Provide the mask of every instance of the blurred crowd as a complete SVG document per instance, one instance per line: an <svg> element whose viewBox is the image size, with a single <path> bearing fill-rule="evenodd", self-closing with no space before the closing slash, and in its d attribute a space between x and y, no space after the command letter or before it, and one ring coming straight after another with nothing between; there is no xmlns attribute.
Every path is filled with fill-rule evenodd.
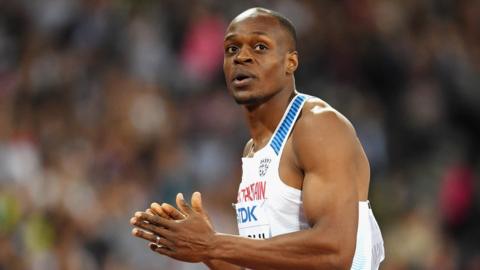
<svg viewBox="0 0 480 270"><path fill-rule="evenodd" d="M236 233L236 217L232 207L240 177L240 158L244 144L249 138L242 112L227 92L222 72L223 34L230 20L248 7L261 6L279 11L291 19L298 30L300 67L295 75L298 91L321 97L350 118L366 150L372 169L370 198L385 239L386 257L382 269L480 269L480 158L480 0L306 0L302 1L126 0L2 0L0 4L0 269L60 270L65 269L207 269L200 264L179 263L151 252L144 241L131 236L129 219L136 210L144 210L152 201L173 203L177 191L189 196L195 190L200 191L218 232Z"/></svg>

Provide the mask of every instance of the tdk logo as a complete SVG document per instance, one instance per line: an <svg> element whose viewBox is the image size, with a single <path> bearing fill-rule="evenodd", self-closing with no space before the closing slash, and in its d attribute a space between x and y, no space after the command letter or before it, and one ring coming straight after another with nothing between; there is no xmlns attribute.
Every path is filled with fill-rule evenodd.
<svg viewBox="0 0 480 270"><path fill-rule="evenodd" d="M256 205L251 207L250 206L239 208L237 210L237 220L239 224L244 223L246 223L256 221L258 220L254 212L257 206Z"/></svg>

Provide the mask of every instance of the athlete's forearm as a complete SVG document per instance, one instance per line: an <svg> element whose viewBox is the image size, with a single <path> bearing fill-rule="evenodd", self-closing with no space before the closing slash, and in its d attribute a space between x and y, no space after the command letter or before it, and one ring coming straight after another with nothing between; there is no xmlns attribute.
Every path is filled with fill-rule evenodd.
<svg viewBox="0 0 480 270"><path fill-rule="evenodd" d="M211 258L224 261L244 267L258 270L263 269L274 269L278 270L287 269L295 269L299 270L308 269L349 269L353 258L352 243L346 243L341 249L320 239L329 237L323 237L311 229L283 235L264 240L260 240L245 238L237 236L220 234L216 236Z"/></svg>
<svg viewBox="0 0 480 270"><path fill-rule="evenodd" d="M218 260L209 260L204 262L204 264L208 266L210 270L240 270L244 269L244 268L227 262Z"/></svg>

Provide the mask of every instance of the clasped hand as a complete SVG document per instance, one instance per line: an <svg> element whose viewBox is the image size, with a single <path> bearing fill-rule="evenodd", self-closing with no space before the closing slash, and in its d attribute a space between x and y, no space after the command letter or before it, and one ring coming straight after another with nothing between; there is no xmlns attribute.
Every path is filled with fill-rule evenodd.
<svg viewBox="0 0 480 270"><path fill-rule="evenodd" d="M160 254L168 256L177 260L188 262L203 262L211 259L211 253L215 236L215 232L207 215L202 206L201 195L198 191L192 195L191 206L185 201L181 193L177 194L176 202L178 210L174 207L164 202L161 206L157 203L152 203L150 208L142 212L138 212L131 218L130 223L136 227L131 232L134 236L150 241L149 245L150 249Z"/></svg>

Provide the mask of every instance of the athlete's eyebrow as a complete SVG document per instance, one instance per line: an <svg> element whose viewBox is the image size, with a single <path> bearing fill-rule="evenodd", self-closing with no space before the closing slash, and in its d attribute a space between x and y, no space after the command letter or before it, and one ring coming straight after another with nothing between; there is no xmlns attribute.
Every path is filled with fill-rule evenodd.
<svg viewBox="0 0 480 270"><path fill-rule="evenodd" d="M251 32L251 34L259 35L268 36L268 33L267 32L259 31L253 31L255 32Z"/></svg>
<svg viewBox="0 0 480 270"><path fill-rule="evenodd" d="M226 41L232 39L237 35L235 34L228 34L227 36L226 34L224 41Z"/></svg>
<svg viewBox="0 0 480 270"><path fill-rule="evenodd" d="M267 32L259 31L255 31L248 33L251 34L262 36L267 36L267 37L269 36ZM237 34L231 33L226 35L224 41L226 41L234 38L238 35Z"/></svg>

